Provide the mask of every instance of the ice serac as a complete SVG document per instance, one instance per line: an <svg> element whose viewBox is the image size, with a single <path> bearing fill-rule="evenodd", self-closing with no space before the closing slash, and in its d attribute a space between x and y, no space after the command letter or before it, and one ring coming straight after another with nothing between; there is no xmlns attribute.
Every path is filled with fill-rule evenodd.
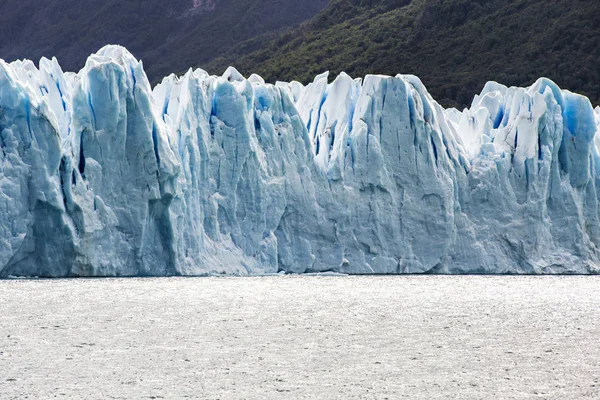
<svg viewBox="0 0 600 400"><path fill-rule="evenodd" d="M91 56L80 73L64 73L56 60L42 59L38 68L31 61L0 62L0 276L78 276L252 274L286 272L407 273L600 273L599 179L600 175L600 109L594 110L587 98L562 90L545 78L526 88L510 88L490 81L467 110L444 109L434 101L418 78L411 75L351 77L342 73L330 83L326 72L306 86L297 82L269 84L256 74L246 79L232 67L219 77L198 69L179 77L171 74L152 90L140 62L120 46L108 46Z"/></svg>
<svg viewBox="0 0 600 400"><path fill-rule="evenodd" d="M38 82L39 72L31 63L7 64L0 59L0 266L1 275L16 273L23 275L67 275L74 258L73 238L69 223L64 214L60 178L58 173L61 157L61 147L58 122L48 103L29 81ZM52 260L52 264L44 262Z"/></svg>

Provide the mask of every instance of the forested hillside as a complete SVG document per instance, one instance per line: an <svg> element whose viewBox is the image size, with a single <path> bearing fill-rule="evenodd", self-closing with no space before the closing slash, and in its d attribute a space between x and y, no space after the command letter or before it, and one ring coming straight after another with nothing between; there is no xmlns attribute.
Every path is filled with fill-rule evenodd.
<svg viewBox="0 0 600 400"><path fill-rule="evenodd" d="M205 63L229 50L232 46L248 39L295 25L315 15L328 4L328 0L129 0L2 0L0 4L0 58L10 61L17 59L28 58L37 62L41 56L51 57L56 56L64 70L80 70L88 56L106 44L119 44L125 46L137 57L143 59L146 71L153 82L174 71L184 70L193 65Z"/></svg>
<svg viewBox="0 0 600 400"><path fill-rule="evenodd" d="M145 68L153 84L172 72L182 73L190 67L201 67L216 75L232 64L246 75L257 72L268 81L297 80L308 83L319 73L330 69L333 77L342 70L356 77L371 73L418 75L436 98L445 106L466 106L487 80L495 80L508 85L528 85L541 76L549 77L565 88L585 94L596 104L600 104L600 6L597 0L251 0L109 0L102 2L90 0L6 0L0 4L0 57L8 61L19 58L57 57L65 70L77 70L82 67L87 56L106 44L123 44L137 57L143 59Z"/></svg>
<svg viewBox="0 0 600 400"><path fill-rule="evenodd" d="M354 76L376 73L392 75L398 73L418 75L436 98L445 106L466 106L487 80L495 80L508 85L528 85L541 76L550 77L562 87L588 95L596 105L600 102L600 4L595 0L384 0L333 0L327 9L301 27L279 36L258 50L254 40L236 46L222 57L204 66L215 74L231 63L246 74L257 72L269 81L295 79L307 83L318 73L329 69L334 75L343 70Z"/></svg>

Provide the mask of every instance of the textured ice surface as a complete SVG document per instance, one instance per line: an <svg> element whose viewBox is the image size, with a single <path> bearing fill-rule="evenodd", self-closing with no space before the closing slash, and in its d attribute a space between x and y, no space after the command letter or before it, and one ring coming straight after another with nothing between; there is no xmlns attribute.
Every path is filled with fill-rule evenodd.
<svg viewBox="0 0 600 400"><path fill-rule="evenodd" d="M442 109L415 76L371 76L356 80L343 73L328 84L328 74L322 74L306 87L297 82L269 84L255 74L247 80L232 67L220 78L192 69L182 77L170 76L152 90L140 62L120 46L108 46L91 56L79 74L63 73L56 60L41 60L39 68L29 61L0 64L0 276L72 276L232 274L266 274L279 272L396 273L600 273L598 189L600 109L594 110L587 98L559 89L553 82L542 78L529 88L509 88L490 81L465 111Z"/></svg>

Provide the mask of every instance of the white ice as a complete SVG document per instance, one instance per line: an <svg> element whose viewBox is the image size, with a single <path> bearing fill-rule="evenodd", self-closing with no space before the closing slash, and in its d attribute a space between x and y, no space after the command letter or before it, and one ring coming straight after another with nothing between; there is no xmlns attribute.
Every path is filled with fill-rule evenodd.
<svg viewBox="0 0 600 400"><path fill-rule="evenodd" d="M588 98L559 89L553 82L542 78L528 88L509 88L491 81L464 111L441 108L416 76L370 76L356 80L343 73L330 82L327 72L306 87L298 82L269 84L256 74L247 80L232 67L220 77L192 69L183 76L170 75L152 90L141 63L122 47L109 45L90 57L80 73L63 73L56 59L42 59L37 67L30 61L0 62L0 276L80 276L245 274L305 273L600 273L598 189L600 170L600 109L593 110Z"/></svg>

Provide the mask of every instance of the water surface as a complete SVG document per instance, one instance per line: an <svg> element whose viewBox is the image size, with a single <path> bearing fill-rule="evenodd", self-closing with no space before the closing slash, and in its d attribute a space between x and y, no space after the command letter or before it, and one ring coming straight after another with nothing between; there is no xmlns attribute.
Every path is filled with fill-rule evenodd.
<svg viewBox="0 0 600 400"><path fill-rule="evenodd" d="M328 277L289 276L258 278L197 278L42 280L0 280L0 398L156 398L269 399L308 398L335 399L444 399L448 398L581 399L600 399L600 277L476 277L472 276Z"/></svg>

